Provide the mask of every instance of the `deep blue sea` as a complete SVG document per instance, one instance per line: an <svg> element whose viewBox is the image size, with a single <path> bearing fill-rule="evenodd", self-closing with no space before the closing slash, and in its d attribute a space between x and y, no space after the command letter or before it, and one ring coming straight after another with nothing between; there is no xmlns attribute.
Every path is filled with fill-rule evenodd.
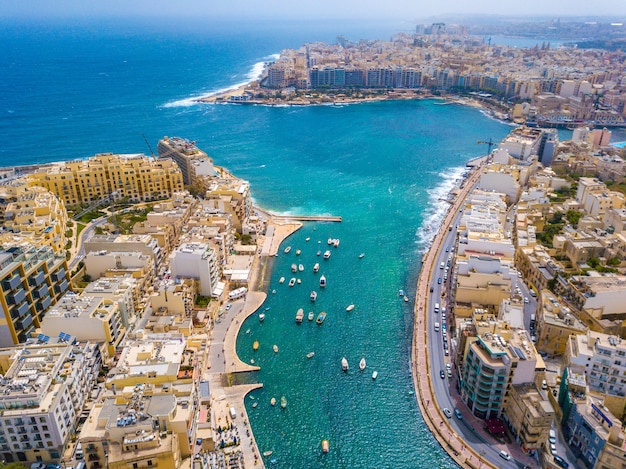
<svg viewBox="0 0 626 469"><path fill-rule="evenodd" d="M276 468L455 467L424 426L414 395L410 367L412 304L401 301L396 292L401 288L413 293L420 266L420 257L447 206L442 199L462 174L465 162L487 151L477 140L502 139L512 128L489 118L476 109L429 100L314 107L278 107L196 104L190 99L251 80L261 64L283 49L315 41L333 42L340 33L349 39L388 38L394 33L414 28L409 24L293 24L195 21L115 20L60 24L0 21L0 166L38 163L88 157L103 152L150 154L152 150L164 135L191 138L219 164L251 182L253 197L258 205L280 213L341 215L343 223L309 223L285 242L293 251L277 256L266 306L271 307L263 324L254 315L244 324L237 346L242 359L262 366L256 377L265 387L253 395L262 404L252 409L253 399L247 402L250 421L261 451L272 450ZM298 327L293 320L299 308L329 313L322 327L306 321ZM303 263L302 284L290 288L277 279L292 276L289 267L294 262ZM342 241L327 262L316 256L330 236ZM284 395L289 402L286 411L269 405L270 398ZM324 437L330 441L331 453L322 456L319 444ZM352 367L347 375L340 371L340 360L345 356ZM367 371L358 372L358 360L367 358ZM320 292L316 304L308 302L312 289ZM327 276L328 287L319 290L320 274ZM315 261L323 264L317 276L311 271ZM250 346L255 339L262 345L255 354ZM370 379L373 369L379 372L377 381ZM316 353L310 361L305 358L310 350ZM355 309L349 313L344 308L355 303ZM295 249L303 250L296 262Z"/></svg>

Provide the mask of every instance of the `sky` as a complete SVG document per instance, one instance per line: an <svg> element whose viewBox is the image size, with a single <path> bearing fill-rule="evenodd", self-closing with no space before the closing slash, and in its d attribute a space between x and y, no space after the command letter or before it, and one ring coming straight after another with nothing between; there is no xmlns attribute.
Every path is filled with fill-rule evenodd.
<svg viewBox="0 0 626 469"><path fill-rule="evenodd" d="M570 16L611 16L620 19L626 18L626 0L437 0L431 1L407 0L208 0L0 0L0 18L23 17L97 17L120 16L186 16L216 18L246 18L301 19L305 17L313 19L331 18L336 19L402 19L412 21L440 15L459 14L545 16L557 16L562 18Z"/></svg>

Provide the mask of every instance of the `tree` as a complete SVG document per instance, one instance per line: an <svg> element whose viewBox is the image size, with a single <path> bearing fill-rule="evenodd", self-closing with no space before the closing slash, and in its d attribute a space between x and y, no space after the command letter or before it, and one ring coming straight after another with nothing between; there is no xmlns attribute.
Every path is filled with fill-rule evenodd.
<svg viewBox="0 0 626 469"><path fill-rule="evenodd" d="M565 215L567 220L571 224L576 228L578 223L580 219L583 215L583 213L575 210L568 210Z"/></svg>

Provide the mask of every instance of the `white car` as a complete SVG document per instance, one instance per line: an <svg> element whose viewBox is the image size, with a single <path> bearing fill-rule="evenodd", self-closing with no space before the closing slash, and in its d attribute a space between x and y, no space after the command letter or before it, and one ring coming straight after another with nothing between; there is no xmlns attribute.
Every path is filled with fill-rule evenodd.
<svg viewBox="0 0 626 469"><path fill-rule="evenodd" d="M557 451L555 443L550 443L550 451L553 455L557 454Z"/></svg>
<svg viewBox="0 0 626 469"><path fill-rule="evenodd" d="M549 432L549 439L550 443L555 443L556 441L556 434L555 430L551 429Z"/></svg>
<svg viewBox="0 0 626 469"><path fill-rule="evenodd" d="M499 454L500 457L508 461L512 460L511 459L511 455L505 451L500 451Z"/></svg>
<svg viewBox="0 0 626 469"><path fill-rule="evenodd" d="M452 416L452 412L447 408L443 408L443 412L446 416L447 418L451 418Z"/></svg>
<svg viewBox="0 0 626 469"><path fill-rule="evenodd" d="M524 303L528 304L529 302L529 298L527 297L524 298Z"/></svg>

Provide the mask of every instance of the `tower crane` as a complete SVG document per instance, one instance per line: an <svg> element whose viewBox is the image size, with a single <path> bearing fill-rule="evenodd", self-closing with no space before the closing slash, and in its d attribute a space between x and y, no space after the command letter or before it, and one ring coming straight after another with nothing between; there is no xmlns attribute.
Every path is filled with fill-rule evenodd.
<svg viewBox="0 0 626 469"><path fill-rule="evenodd" d="M478 144L484 144L488 145L488 153L486 153L490 156L492 148L498 143L494 142L491 138L487 141L478 140L477 143Z"/></svg>

